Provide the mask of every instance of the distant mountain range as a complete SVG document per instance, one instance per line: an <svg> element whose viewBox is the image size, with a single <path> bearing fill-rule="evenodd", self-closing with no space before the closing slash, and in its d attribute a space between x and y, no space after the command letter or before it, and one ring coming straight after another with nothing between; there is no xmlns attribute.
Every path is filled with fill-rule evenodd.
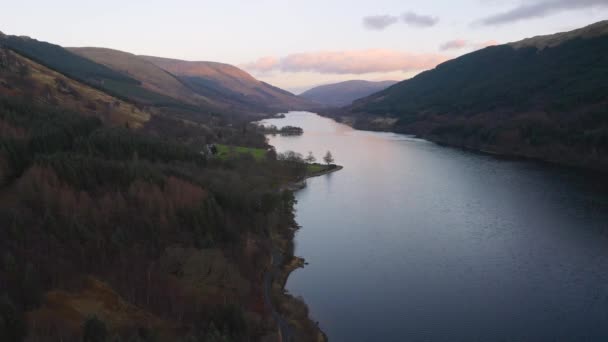
<svg viewBox="0 0 608 342"><path fill-rule="evenodd" d="M444 63L431 70L360 100L332 115L354 121L355 127L409 133L442 143L503 154L522 156L575 165L608 169L608 20L575 31L531 38L519 42L485 48Z"/></svg>
<svg viewBox="0 0 608 342"><path fill-rule="evenodd" d="M334 107L340 107L349 105L356 100L368 96L385 89L398 82L396 81L385 81L375 82L360 80L353 80L343 82L318 86L311 89L301 94L300 97L305 98L323 105Z"/></svg>
<svg viewBox="0 0 608 342"><path fill-rule="evenodd" d="M27 37L0 35L0 48L11 51L39 66L61 74L72 80L102 91L116 98L143 106L168 108L182 112L197 113L204 116L221 114L230 115L253 115L283 111L309 109L319 105L268 84L257 80L244 71L228 64L209 62L192 62L147 56L139 56L124 52L105 48L67 48Z"/></svg>

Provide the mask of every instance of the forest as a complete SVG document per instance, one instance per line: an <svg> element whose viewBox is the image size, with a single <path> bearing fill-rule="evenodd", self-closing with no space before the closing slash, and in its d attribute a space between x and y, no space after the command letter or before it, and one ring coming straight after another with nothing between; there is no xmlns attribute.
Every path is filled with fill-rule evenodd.
<svg viewBox="0 0 608 342"><path fill-rule="evenodd" d="M277 190L285 182L301 178L305 169L278 160L272 150L261 161L245 154L217 159L202 153L204 144L211 141L237 145L267 146L254 126L204 128L163 117L153 119L142 129L105 125L97 118L16 99L2 98L0 102L0 220L3 224L0 235L0 341L40 340L84 341L153 341L157 340L238 341L246 338L256 340L274 329L266 310L261 303L261 276L270 254L268 242L271 232L288 229L293 223L293 194ZM86 309L85 300L105 308L101 310ZM87 317L86 310L99 312Z"/></svg>

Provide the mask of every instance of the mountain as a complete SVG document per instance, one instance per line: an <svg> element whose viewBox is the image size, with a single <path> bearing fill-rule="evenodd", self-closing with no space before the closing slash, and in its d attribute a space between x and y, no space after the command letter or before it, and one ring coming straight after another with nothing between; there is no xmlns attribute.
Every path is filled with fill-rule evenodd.
<svg viewBox="0 0 608 342"><path fill-rule="evenodd" d="M442 143L505 154L541 159L559 163L603 169L608 168L608 58L608 20L575 31L532 38L509 44L490 47L457 58L356 102L337 115L350 116L358 127L387 130L414 134Z"/></svg>
<svg viewBox="0 0 608 342"><path fill-rule="evenodd" d="M138 56L125 52L103 48L68 48L27 37L4 35L0 35L0 45L56 72L122 99L148 106L171 108L183 112L232 115L248 115L310 108L314 106L310 101L298 97L286 91L257 80L239 68L226 64L211 62L191 62L146 56Z"/></svg>
<svg viewBox="0 0 608 342"><path fill-rule="evenodd" d="M334 107L340 107L349 105L354 101L361 98L366 97L389 87L398 82L396 81L385 81L375 82L360 80L353 80L343 82L318 86L311 89L301 94L299 96L321 104Z"/></svg>
<svg viewBox="0 0 608 342"><path fill-rule="evenodd" d="M0 45L17 53L50 69L63 74L68 77L104 91L114 96L148 105L162 106L169 105L179 106L181 103L170 97L147 89L142 86L141 82L129 76L71 52L61 46L36 40L28 37L4 35L0 37Z"/></svg>
<svg viewBox="0 0 608 342"><path fill-rule="evenodd" d="M84 47L82 48L67 48L69 51L100 64L108 67L138 81L143 88L157 93L164 94L173 98L192 104L208 102L213 102L201 96L192 90L176 77L152 63L140 57L129 53L111 49L104 48Z"/></svg>
<svg viewBox="0 0 608 342"><path fill-rule="evenodd" d="M226 102L253 108L271 110L306 109L314 106L310 101L256 79L246 72L232 65L214 62L196 61L187 61L149 56L141 56L141 57L174 75L200 95L210 98L220 99Z"/></svg>

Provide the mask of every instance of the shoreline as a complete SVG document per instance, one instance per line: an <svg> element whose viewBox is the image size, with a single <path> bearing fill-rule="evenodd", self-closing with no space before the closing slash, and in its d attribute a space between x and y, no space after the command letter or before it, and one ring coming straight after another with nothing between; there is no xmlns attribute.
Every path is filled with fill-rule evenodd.
<svg viewBox="0 0 608 342"><path fill-rule="evenodd" d="M336 164L333 168L324 170L319 172L313 173L307 175L302 179L297 181L291 182L285 186L280 189L282 190L286 190L294 192L306 188L306 180L336 172L341 170L345 167Z"/></svg>
<svg viewBox="0 0 608 342"><path fill-rule="evenodd" d="M603 164L599 166L590 164L584 161L568 160L560 160L553 158L540 156L533 153L501 151L500 147L492 146L474 146L451 141L434 136L428 136L405 132L394 129L390 126L371 126L357 127L357 118L350 116L346 116L342 117L322 112L315 113L321 116L330 119L338 123L344 124L356 130L368 132L379 132L411 135L416 138L425 140L440 146L453 148L461 150L508 160L533 162L555 167L564 168L601 175L605 175L608 171L608 165Z"/></svg>
<svg viewBox="0 0 608 342"><path fill-rule="evenodd" d="M300 341L302 337L305 341L328 342L328 337L321 329L318 322L313 321L309 314L309 309L303 299L295 297L285 289L288 279L292 272L306 265L305 259L294 255L295 243L295 234L301 227L297 225L290 227L289 232L285 234L278 234L271 237L272 242L271 268L264 276L265 300L270 307L272 315L278 326L280 342ZM295 192L305 188L307 179L325 175L342 170L343 166L336 165L333 168L306 175L302 180L292 182L281 188L281 190Z"/></svg>

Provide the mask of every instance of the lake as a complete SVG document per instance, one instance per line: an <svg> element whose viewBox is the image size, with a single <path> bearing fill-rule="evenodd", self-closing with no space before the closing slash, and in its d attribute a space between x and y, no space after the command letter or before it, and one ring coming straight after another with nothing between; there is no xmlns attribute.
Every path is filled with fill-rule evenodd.
<svg viewBox="0 0 608 342"><path fill-rule="evenodd" d="M307 188L297 192L297 220L301 227L296 236L296 255L303 257L309 264L291 274L287 286L289 292L304 299L313 316L332 341L569 341L608 340L608 188L601 178L584 172L529 161L513 160L469 152L398 134L359 131L312 113L291 111L285 118L265 120L266 124L299 126L305 130L302 136L270 136L269 141L279 152L291 150L305 154L312 151L319 161L328 149L344 170L308 180Z"/></svg>

